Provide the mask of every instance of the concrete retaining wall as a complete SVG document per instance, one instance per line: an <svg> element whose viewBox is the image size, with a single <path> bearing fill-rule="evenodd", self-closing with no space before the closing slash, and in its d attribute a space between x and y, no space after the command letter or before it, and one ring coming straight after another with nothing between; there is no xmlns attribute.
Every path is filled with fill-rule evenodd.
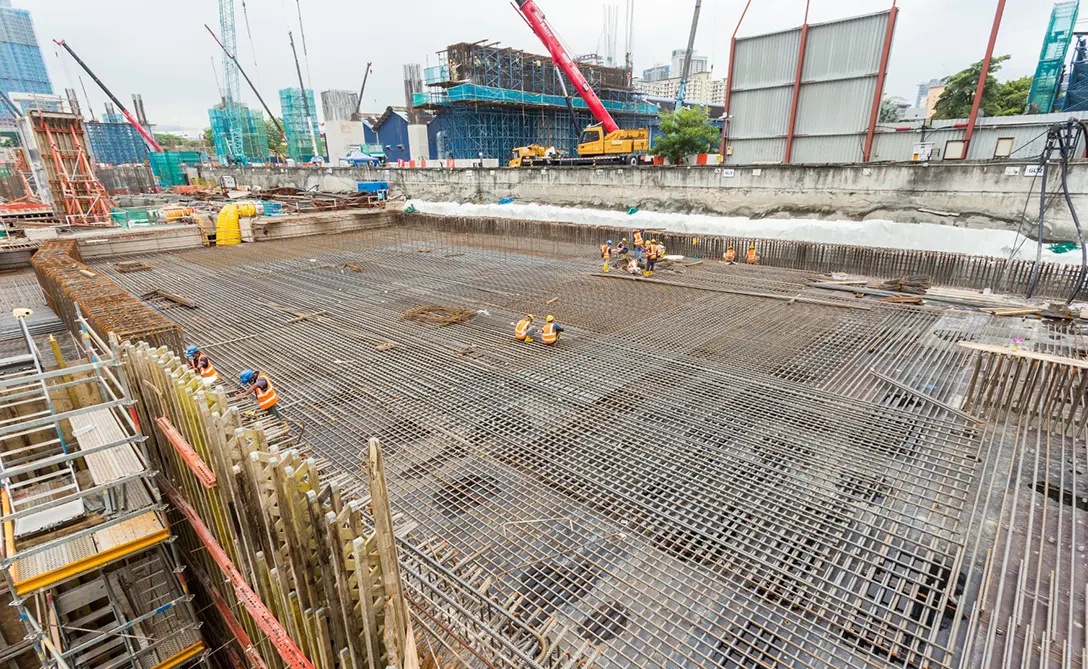
<svg viewBox="0 0 1088 669"><path fill-rule="evenodd" d="M1029 163L953 163L827 166L819 167L781 166L724 168L714 167L478 169L258 168L193 168L193 176L214 177L230 173L240 185L259 187L288 186L333 191L354 191L358 180L388 180L394 195L436 201L494 202L505 197L546 204L623 209L637 207L648 210L753 217L792 217L842 219L880 218L898 221L938 223L962 227L1018 229L1026 206L1028 220L1037 217L1039 179L1025 176ZM1051 242L1077 239L1069 214L1058 196L1049 209L1044 238ZM1088 167L1076 165L1070 169L1069 185L1079 212L1088 218Z"/></svg>

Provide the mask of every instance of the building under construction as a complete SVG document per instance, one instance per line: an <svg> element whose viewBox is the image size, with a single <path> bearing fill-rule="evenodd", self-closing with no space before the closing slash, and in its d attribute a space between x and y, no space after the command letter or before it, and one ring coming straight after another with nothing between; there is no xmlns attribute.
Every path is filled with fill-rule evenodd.
<svg viewBox="0 0 1088 669"><path fill-rule="evenodd" d="M94 330L112 379L94 383L125 436L113 440L74 421L64 443L142 443L166 507L165 531L179 535L180 557L161 549L139 559L183 565L211 660L242 666L340 667L421 666L518 667L1084 667L1086 642L1088 451L1083 323L1042 303L1006 299L1032 280L1033 263L939 253L654 233L673 257L647 279L603 272L592 250L628 231L571 224L343 211L255 221L254 243L118 258L109 254L148 247L148 231L120 237L109 247L52 244L33 261L51 306L69 328ZM232 395L239 371L264 371L275 383L286 426ZM513 324L526 314L553 314L566 329L556 346L515 341ZM1043 266L1035 282L1036 295L1064 299L1077 280L1075 266ZM222 377L208 388L179 360L179 348L191 342L211 356ZM106 508L106 519L161 509L151 488ZM4 294L49 312L27 274L3 276ZM758 249L760 265L719 263L726 247ZM48 610L30 610L44 630L25 633L48 653ZM36 548L16 531L5 565ZM19 503L4 509L5 522L36 517ZM124 587L107 569L93 574L109 588ZM74 476L63 468L49 473L63 490ZM141 644L174 637L140 628ZM57 629L81 626L73 609ZM83 647L63 638L62 657ZM51 601L83 601L64 590ZM124 620L144 619L135 602ZM183 608L171 630L188 625ZM0 426L0 436L29 429Z"/></svg>
<svg viewBox="0 0 1088 669"><path fill-rule="evenodd" d="M550 57L502 47L496 44L458 43L438 53L440 65L424 69L424 79L429 91L413 94L413 105L437 111L442 127L437 154L441 158L472 159L481 157L507 159L514 147L532 144L551 146L573 153L582 129L596 121L568 79L553 65ZM579 68L621 129L647 127L657 114L657 107L648 103L631 87L630 74L626 69L585 64Z"/></svg>

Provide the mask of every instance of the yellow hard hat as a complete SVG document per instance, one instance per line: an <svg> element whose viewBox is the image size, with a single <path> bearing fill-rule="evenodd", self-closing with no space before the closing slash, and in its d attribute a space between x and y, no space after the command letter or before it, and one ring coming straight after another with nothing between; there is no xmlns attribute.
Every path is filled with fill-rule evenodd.
<svg viewBox="0 0 1088 669"><path fill-rule="evenodd" d="M651 242L653 243L657 243L657 240L656 239L652 239Z"/></svg>
<svg viewBox="0 0 1088 669"><path fill-rule="evenodd" d="M751 249L755 249L755 244L753 243L755 242L751 243L749 248Z"/></svg>
<svg viewBox="0 0 1088 669"><path fill-rule="evenodd" d="M530 320L533 320L534 318L535 317L531 314L527 314L527 318Z"/></svg>
<svg viewBox="0 0 1088 669"><path fill-rule="evenodd" d="M622 240L620 241L626 242L627 240L626 238L622 238Z"/></svg>
<svg viewBox="0 0 1088 669"><path fill-rule="evenodd" d="M548 315L546 319L546 322L552 322L554 321L554 317L552 315Z"/></svg>

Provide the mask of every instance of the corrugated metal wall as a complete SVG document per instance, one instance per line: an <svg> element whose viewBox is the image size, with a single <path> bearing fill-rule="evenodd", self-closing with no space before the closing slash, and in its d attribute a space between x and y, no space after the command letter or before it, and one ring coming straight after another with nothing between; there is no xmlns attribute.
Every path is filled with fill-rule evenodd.
<svg viewBox="0 0 1088 669"><path fill-rule="evenodd" d="M967 156L968 160L994 160L998 140L1006 137L1013 140L1011 159L1024 160L1038 157L1045 145L1047 129L1053 124L1074 117L1088 118L1088 114L1079 112L982 118L978 121ZM931 121L931 127L922 129L919 122L901 125L911 129L896 132L884 128L875 134L871 162L911 161L915 145L922 143L932 143L934 148L932 160L944 160L947 141L964 140L966 119Z"/></svg>
<svg viewBox="0 0 1088 669"><path fill-rule="evenodd" d="M890 13L886 11L827 23L810 25L807 37L794 133L792 163L858 162L862 160L864 143L876 90L881 56ZM730 101L729 146L732 150L729 163L783 162L802 30L798 29L741 39L736 44Z"/></svg>

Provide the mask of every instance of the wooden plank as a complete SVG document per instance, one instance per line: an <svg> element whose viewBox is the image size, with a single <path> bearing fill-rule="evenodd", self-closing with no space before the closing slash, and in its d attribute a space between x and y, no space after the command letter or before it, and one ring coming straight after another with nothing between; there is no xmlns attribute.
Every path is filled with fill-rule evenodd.
<svg viewBox="0 0 1088 669"><path fill-rule="evenodd" d="M871 306L841 302L837 302L797 296L704 286L679 282L609 273L592 273L591 276L641 282L704 291L748 296L792 302L798 302L817 305L860 310L872 310Z"/></svg>
<svg viewBox="0 0 1088 669"><path fill-rule="evenodd" d="M1065 365L1082 369L1088 369L1088 360L1077 359L1030 351L1022 349L1015 350L1010 347L983 344L967 341L960 341L957 345L963 348L997 354L1017 358L1033 360Z"/></svg>

